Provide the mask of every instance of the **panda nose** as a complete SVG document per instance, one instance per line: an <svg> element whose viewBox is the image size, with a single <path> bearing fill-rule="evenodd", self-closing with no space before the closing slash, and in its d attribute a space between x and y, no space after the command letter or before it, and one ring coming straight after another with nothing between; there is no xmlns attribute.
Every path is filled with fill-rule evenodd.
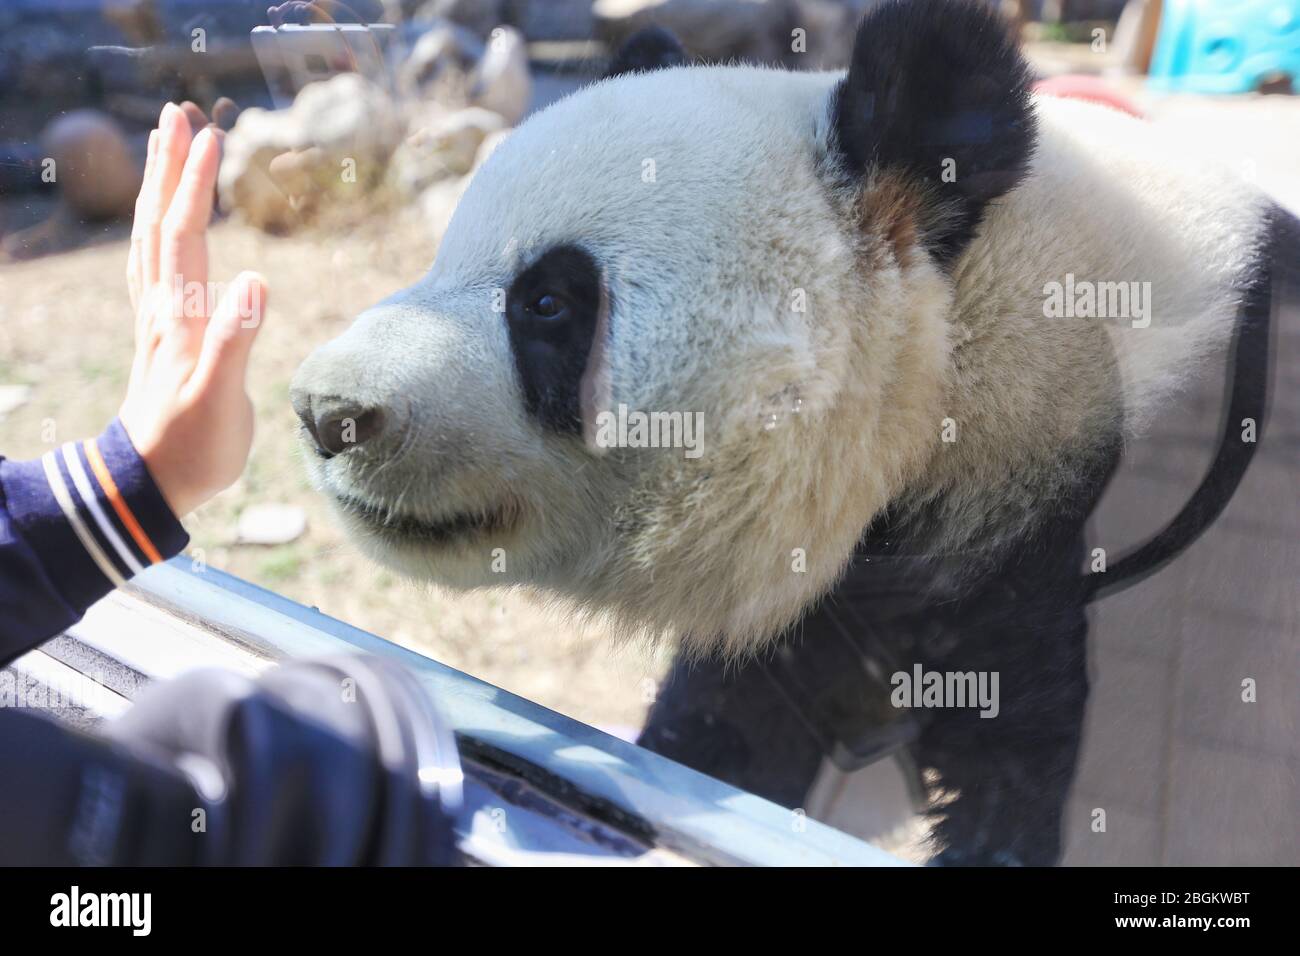
<svg viewBox="0 0 1300 956"><path fill-rule="evenodd" d="M321 457L329 458L342 453L350 448L364 443L380 435L384 430L386 419L383 410L334 401L314 401L309 398L304 401L295 403L295 410L312 437Z"/></svg>

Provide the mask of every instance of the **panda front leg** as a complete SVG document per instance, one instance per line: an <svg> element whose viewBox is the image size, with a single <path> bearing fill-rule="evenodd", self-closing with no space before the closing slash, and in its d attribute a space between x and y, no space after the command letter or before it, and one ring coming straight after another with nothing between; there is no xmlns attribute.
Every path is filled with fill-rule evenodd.
<svg viewBox="0 0 1300 956"><path fill-rule="evenodd" d="M1062 854L1062 818L1079 756L1088 687L1085 646L1087 626L1082 608L1043 616L1025 626L963 628L950 653L922 662L926 668L949 673L978 672L999 674L997 716L981 717L978 710L949 708L931 712L912 754L926 776L932 797L933 839L938 850L933 865L1054 865Z"/></svg>
<svg viewBox="0 0 1300 956"><path fill-rule="evenodd" d="M926 600L913 590L891 598L881 558L853 567L834 594L803 618L797 637L756 659L732 665L680 655L653 706L638 743L686 765L791 808L803 806L824 759L840 764L884 752L883 742L911 739L912 762L927 774L937 865L1050 865L1060 858L1062 813L1077 761L1088 686L1085 656L1086 620L1081 602L1060 590L1073 565L1073 549L1058 559L1056 586L1041 573L1052 566L1030 548L1024 560L975 594L951 601ZM993 681L995 716L985 706L901 706L890 692L894 677L916 673L973 676Z"/></svg>

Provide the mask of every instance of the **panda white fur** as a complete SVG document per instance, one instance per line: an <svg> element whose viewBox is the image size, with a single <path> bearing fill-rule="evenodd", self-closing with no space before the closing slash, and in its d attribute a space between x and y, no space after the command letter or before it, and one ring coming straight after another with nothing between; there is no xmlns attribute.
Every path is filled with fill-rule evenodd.
<svg viewBox="0 0 1300 956"><path fill-rule="evenodd" d="M1059 576L1082 568L1079 531L1124 442L1229 342L1268 249L1271 207L1264 196L1164 141L1150 124L1098 105L1028 95L1029 70L999 24L979 6L920 0L879 5L862 26L848 75L729 66L672 68L607 78L532 116L495 150L463 196L428 276L362 314L345 334L314 352L296 376L292 397L318 453L310 469L359 542L378 559L415 577L462 588L524 584L565 600L581 612L610 613L631 632L673 635L698 660L747 662L799 626L808 645L828 591L845 601L845 581L871 584L870 562L905 561L918 606L977 593L999 610L976 640L955 620L946 630L996 668L998 651L1068 632L1070 669L1081 668L1081 601L1012 610L989 590L1029 555ZM939 834L954 861L1051 861L1059 821L1050 807L1022 839L1007 826L1005 805ZM1044 315L1045 288L1070 276L1096 282L1150 282L1149 324ZM618 409L702 413L701 450L600 447L597 421ZM1048 802L1062 800L1078 739L1073 716L1051 758L1025 772L1054 780ZM980 725L944 731L984 753L996 745ZM1042 688L1002 730L1042 719ZM956 789L978 789L978 777L949 772ZM928 766L950 747L937 737ZM723 776L727 768L677 755Z"/></svg>

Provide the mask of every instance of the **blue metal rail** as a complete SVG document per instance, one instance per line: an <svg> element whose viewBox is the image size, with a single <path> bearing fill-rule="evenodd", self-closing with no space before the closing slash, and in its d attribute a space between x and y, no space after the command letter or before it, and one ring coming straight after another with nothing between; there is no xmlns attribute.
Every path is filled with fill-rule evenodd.
<svg viewBox="0 0 1300 956"><path fill-rule="evenodd" d="M222 662L232 649L268 666L277 660L361 651L394 659L414 672L458 735L467 766L465 818L458 827L464 839L493 826L505 798L510 806L508 823L495 826L495 844L507 863L512 851L543 851L595 862L635 856L634 843L651 852L649 861L753 865L899 865L901 861L868 844L397 645L223 572L193 569L181 557L138 576L120 601L136 599L209 635L214 655L171 643L172 661L158 655L158 640L122 624L140 613L119 608L118 623L105 627L105 616L93 614L68 632L71 642L148 676L165 677L192 657L191 666ZM557 816L567 818L563 828L551 825Z"/></svg>

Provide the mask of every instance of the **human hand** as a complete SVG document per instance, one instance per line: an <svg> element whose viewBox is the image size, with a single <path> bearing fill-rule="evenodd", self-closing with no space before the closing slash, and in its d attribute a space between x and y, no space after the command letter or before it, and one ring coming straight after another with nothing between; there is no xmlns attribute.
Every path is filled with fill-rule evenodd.
<svg viewBox="0 0 1300 956"><path fill-rule="evenodd" d="M193 134L187 113L170 102L162 111L157 129L151 133L143 181L136 205L127 275L135 322L136 351L126 398L118 417L175 515L186 515L235 481L244 470L253 437L253 410L244 385L250 350L261 324L267 294L265 279L253 272L242 272L223 292L208 281L206 232L211 215L223 133L209 125Z"/></svg>

